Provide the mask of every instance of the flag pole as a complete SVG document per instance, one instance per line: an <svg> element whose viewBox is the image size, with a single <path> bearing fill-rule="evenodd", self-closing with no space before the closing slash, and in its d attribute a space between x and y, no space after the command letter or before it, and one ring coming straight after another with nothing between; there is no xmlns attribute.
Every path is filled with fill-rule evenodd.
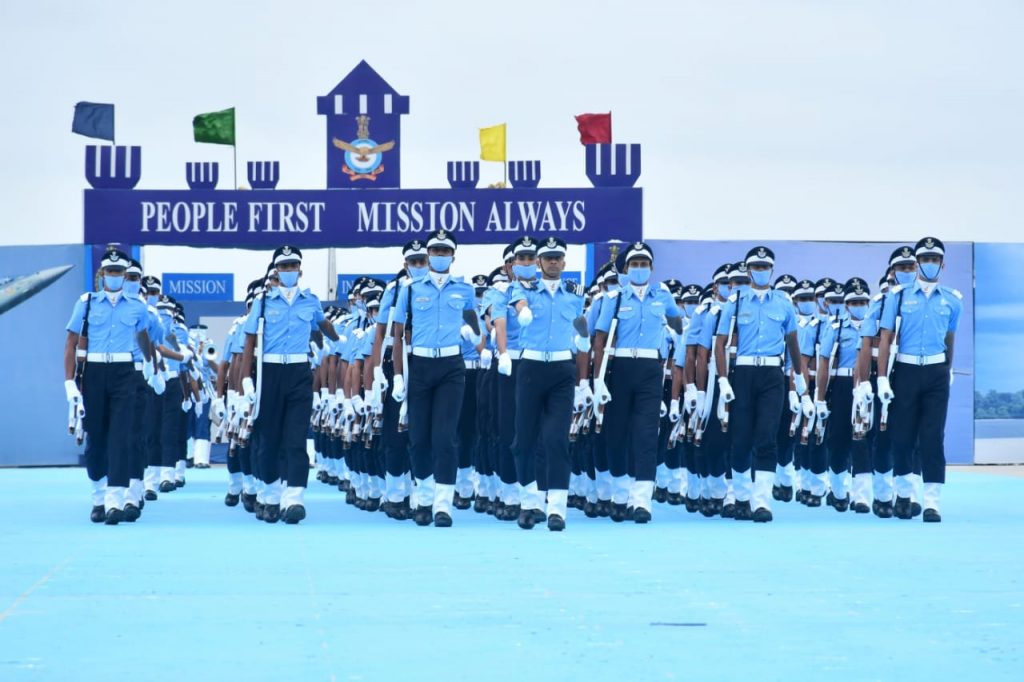
<svg viewBox="0 0 1024 682"><path fill-rule="evenodd" d="M233 189L238 189L237 178L237 145L233 143L233 174L234 180Z"/></svg>
<svg viewBox="0 0 1024 682"><path fill-rule="evenodd" d="M504 177L503 184L503 188L508 188L508 165L507 142L507 127L503 126L504 145L504 149L503 168Z"/></svg>

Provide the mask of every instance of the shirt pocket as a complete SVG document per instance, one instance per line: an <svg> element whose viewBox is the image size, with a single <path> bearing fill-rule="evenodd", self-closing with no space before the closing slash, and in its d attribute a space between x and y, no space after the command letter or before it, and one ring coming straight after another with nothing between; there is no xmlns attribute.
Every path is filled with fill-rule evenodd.
<svg viewBox="0 0 1024 682"><path fill-rule="evenodd" d="M299 326L312 327L313 311L308 309L303 309L296 312L296 317L299 321Z"/></svg>
<svg viewBox="0 0 1024 682"><path fill-rule="evenodd" d="M638 311L636 307L632 305L624 305L619 307L618 318L622 320L628 320L636 318L638 314Z"/></svg>
<svg viewBox="0 0 1024 682"><path fill-rule="evenodd" d="M428 311L432 307L433 299L427 295L413 298L413 309L420 311Z"/></svg>
<svg viewBox="0 0 1024 682"><path fill-rule="evenodd" d="M465 308L465 299L448 298L446 302L448 307L454 310L461 310Z"/></svg>
<svg viewBox="0 0 1024 682"><path fill-rule="evenodd" d="M94 304L89 312L88 321L90 325L102 325L109 324L113 312L109 308L102 306L98 306Z"/></svg>

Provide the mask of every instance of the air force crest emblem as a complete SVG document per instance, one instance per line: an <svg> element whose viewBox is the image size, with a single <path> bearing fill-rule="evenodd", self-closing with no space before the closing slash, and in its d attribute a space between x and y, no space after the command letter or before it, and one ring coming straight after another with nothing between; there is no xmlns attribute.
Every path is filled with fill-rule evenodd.
<svg viewBox="0 0 1024 682"><path fill-rule="evenodd" d="M346 142L335 137L331 140L334 146L344 151L344 162L342 170L349 177L350 181L365 180L375 181L377 176L384 171L383 160L383 153L392 150L395 145L395 140L380 144L370 138L369 127L370 117L365 115L356 116L357 126L356 138L351 142Z"/></svg>

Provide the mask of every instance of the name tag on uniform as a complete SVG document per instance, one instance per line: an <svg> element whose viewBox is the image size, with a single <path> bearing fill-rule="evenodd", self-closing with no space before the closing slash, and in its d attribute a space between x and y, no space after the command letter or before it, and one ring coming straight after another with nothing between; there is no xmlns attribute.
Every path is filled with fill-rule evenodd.
<svg viewBox="0 0 1024 682"><path fill-rule="evenodd" d="M620 312L629 312L633 310L632 306L620 306Z"/></svg>
<svg viewBox="0 0 1024 682"><path fill-rule="evenodd" d="M424 302L428 302L431 300L430 297L424 296L419 296L421 297L416 297L415 301L420 303Z"/></svg>

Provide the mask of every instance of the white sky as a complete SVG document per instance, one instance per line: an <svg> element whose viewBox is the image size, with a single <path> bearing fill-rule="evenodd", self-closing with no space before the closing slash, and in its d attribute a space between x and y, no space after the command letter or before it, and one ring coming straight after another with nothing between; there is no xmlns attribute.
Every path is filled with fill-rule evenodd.
<svg viewBox="0 0 1024 682"><path fill-rule="evenodd" d="M283 189L324 187L324 120L315 113L315 97L325 93L363 57L412 103L403 122L403 184L407 187L445 187L445 161L477 157L477 127L508 121L510 158L543 160L542 186L587 186L572 114L612 110L615 141L644 143L645 235L652 238L914 239L927 232L949 240L1020 240L1024 197L1024 84L1024 4L1018 1L780 0L655 2L545 1L362 2L68 2L9 0L0 5L0 126L4 131L2 146L0 244L80 242L85 138L70 134L73 103L82 100L116 103L118 142L143 146L142 188L183 188L186 160L219 160L230 178L230 148L193 143L190 122L194 114L236 106L240 169L247 160L280 159Z"/></svg>

